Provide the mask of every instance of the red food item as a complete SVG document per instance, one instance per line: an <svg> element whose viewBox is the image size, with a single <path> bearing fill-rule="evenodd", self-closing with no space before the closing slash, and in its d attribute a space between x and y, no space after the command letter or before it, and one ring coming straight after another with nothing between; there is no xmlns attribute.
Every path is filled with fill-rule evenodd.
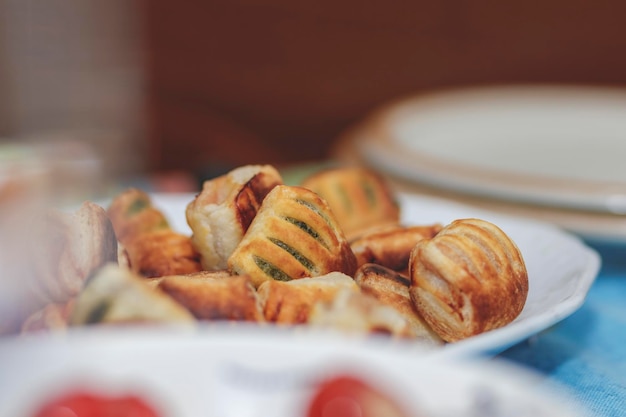
<svg viewBox="0 0 626 417"><path fill-rule="evenodd" d="M339 375L326 380L320 384L312 398L306 417L408 417L409 415L394 399L357 377L349 375Z"/></svg>
<svg viewBox="0 0 626 417"><path fill-rule="evenodd" d="M57 398L44 405L33 417L160 417L158 413L146 401L136 395L108 396L85 392L73 392Z"/></svg>

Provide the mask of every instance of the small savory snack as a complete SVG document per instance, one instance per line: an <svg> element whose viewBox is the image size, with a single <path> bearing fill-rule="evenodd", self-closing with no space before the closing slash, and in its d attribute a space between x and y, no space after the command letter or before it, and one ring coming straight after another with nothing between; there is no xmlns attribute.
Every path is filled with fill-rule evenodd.
<svg viewBox="0 0 626 417"><path fill-rule="evenodd" d="M199 320L215 320L248 321L258 322L263 321L263 317L258 297L249 277L245 275L234 276L225 271L204 271L199 273L188 275L163 277L158 284L158 288L183 305Z"/></svg>
<svg viewBox="0 0 626 417"><path fill-rule="evenodd" d="M110 263L99 270L86 282L86 286L76 299L69 321L70 325L86 325L99 323L114 324L145 322L163 322L187 324L192 324L196 321L189 311L163 292L156 290L140 276L125 268Z"/></svg>
<svg viewBox="0 0 626 417"><path fill-rule="evenodd" d="M287 281L300 278L320 276L335 271L351 275L356 271L356 259L347 241L326 202L317 194L303 187L278 185L267 195L243 238L228 260L228 268L237 275L249 274L256 288L266 280Z"/></svg>
<svg viewBox="0 0 626 417"><path fill-rule="evenodd" d="M188 274L201 271L200 258L198 253L193 246L189 237L169 229L165 229L142 234L130 241L123 247L126 257L127 266L133 271L144 277L149 278L181 274Z"/></svg>
<svg viewBox="0 0 626 417"><path fill-rule="evenodd" d="M412 338L416 335L406 319L395 309L381 302L371 295L358 291L349 291L343 290L330 300L321 300L312 307L308 322L311 326L335 329L342 331L368 335L373 334L384 334L397 337Z"/></svg>
<svg viewBox="0 0 626 417"><path fill-rule="evenodd" d="M444 342L430 327L415 309L409 293L410 280L406 277L397 272L383 266L375 264L365 264L358 269L354 278L363 293L373 296L383 304L391 307L397 311L406 321L411 330L412 335L423 343L430 345L442 345Z"/></svg>
<svg viewBox="0 0 626 417"><path fill-rule="evenodd" d="M360 266L370 262L387 267L396 271L406 271L408 267L408 262L411 251L420 240L434 237L442 228L441 224L410 226L406 226L398 224L374 227L367 230L358 237L350 241L351 247L357 259L357 265Z"/></svg>
<svg viewBox="0 0 626 417"><path fill-rule="evenodd" d="M386 181L377 173L367 168L360 166L350 166L327 169L313 174L302 181L300 185L315 192L327 201L346 236L350 239L362 231L375 225L390 224L398 223L400 215L400 210L393 193Z"/></svg>
<svg viewBox="0 0 626 417"><path fill-rule="evenodd" d="M193 273L201 270L200 255L193 246L190 237L175 231L171 228L164 214L157 208L153 206L150 196L141 190L129 189L114 197L107 211L120 244L120 263L130 268L134 272L147 278L171 275Z"/></svg>
<svg viewBox="0 0 626 417"><path fill-rule="evenodd" d="M113 225L118 240L122 245L126 245L138 236L155 231L166 230L170 228L169 224L164 214L157 208L153 206L150 196L145 192L141 190L133 188L129 188L115 196L107 209L107 213Z"/></svg>
<svg viewBox="0 0 626 417"><path fill-rule="evenodd" d="M225 175L204 182L202 191L186 208L186 219L193 233L192 240L195 248L201 255L203 270L221 270L226 268L228 259L244 235L267 193L277 185L282 184L282 179L278 171L270 165L247 165L235 169Z"/></svg>
<svg viewBox="0 0 626 417"><path fill-rule="evenodd" d="M482 219L458 219L445 227L433 238L420 241L412 251L409 266L411 282L410 293L416 309L436 333L447 342L453 342L503 326L514 320L522 312L528 293L528 277L524 261L516 244L496 225Z"/></svg>
<svg viewBox="0 0 626 417"><path fill-rule="evenodd" d="M351 277L339 272L334 272L321 276L285 282L270 280L263 283L258 289L258 294L266 321L282 324L302 324L308 322L311 309L316 303L331 300L342 290L358 292L359 288Z"/></svg>

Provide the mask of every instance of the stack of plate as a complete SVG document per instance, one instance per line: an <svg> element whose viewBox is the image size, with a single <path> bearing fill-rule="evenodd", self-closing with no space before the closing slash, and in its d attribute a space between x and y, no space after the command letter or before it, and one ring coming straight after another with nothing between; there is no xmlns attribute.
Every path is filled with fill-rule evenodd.
<svg viewBox="0 0 626 417"><path fill-rule="evenodd" d="M415 191L447 197L517 215L526 215L552 222L589 239L622 243L626 242L626 90L604 87L521 85L468 88L415 96L391 103L373 114L345 135L336 151L339 158L357 158L397 179L399 184Z"/></svg>

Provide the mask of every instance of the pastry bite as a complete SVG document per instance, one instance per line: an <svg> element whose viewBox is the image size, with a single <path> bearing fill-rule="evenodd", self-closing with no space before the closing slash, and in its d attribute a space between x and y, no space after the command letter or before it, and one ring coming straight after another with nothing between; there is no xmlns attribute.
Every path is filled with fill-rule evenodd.
<svg viewBox="0 0 626 417"><path fill-rule="evenodd" d="M413 330L405 318L395 309L383 303L371 295L358 291L341 290L335 297L317 302L311 310L308 322L309 326L334 329L344 332L369 335L374 334L383 334L395 337L410 338L416 337Z"/></svg>
<svg viewBox="0 0 626 417"><path fill-rule="evenodd" d="M355 274L354 279L359 286L362 293L367 294L375 298L383 304L392 308L398 312L406 321L411 331L411 335L425 344L436 346L445 343L421 316L416 309L413 303L409 292L410 280L405 276L389 268L379 265L370 263L362 265Z"/></svg>
<svg viewBox="0 0 626 417"><path fill-rule="evenodd" d="M84 289L75 300L69 321L70 325L113 324L138 323L174 323L186 325L192 324L196 321L191 313L172 298L150 285L140 276L127 269L114 264L109 264L101 268L87 281Z"/></svg>
<svg viewBox="0 0 626 417"><path fill-rule="evenodd" d="M190 311L197 320L218 320L263 322L263 315L258 297L249 277L245 275L234 276L226 271L205 271L195 274L163 277L157 287L174 299Z"/></svg>
<svg viewBox="0 0 626 417"><path fill-rule="evenodd" d="M138 236L155 231L169 230L170 226L164 214L157 208L153 206L150 196L144 191L134 188L130 188L114 196L107 209L107 213L113 225L118 241L125 246Z"/></svg>
<svg viewBox="0 0 626 417"><path fill-rule="evenodd" d="M165 229L142 234L130 241L123 247L125 264L133 271L144 277L149 278L181 274L187 274L201 271L200 256L193 246L189 237L169 229Z"/></svg>
<svg viewBox="0 0 626 417"><path fill-rule="evenodd" d="M235 169L224 175L204 182L202 190L186 208L186 219L192 231L192 243L201 256L202 267L206 270L217 270L226 269L228 259L244 235L267 193L277 185L282 184L282 179L278 171L270 165L247 165Z"/></svg>
<svg viewBox="0 0 626 417"><path fill-rule="evenodd" d="M365 167L359 166L347 166L345 167L331 168L317 172L306 178L301 182L302 186L315 192L327 201L346 236L350 239L366 229L376 225L389 224L395 224L399 222L400 212L399 206L389 185L381 175Z"/></svg>
<svg viewBox="0 0 626 417"><path fill-rule="evenodd" d="M308 189L296 186L278 185L267 194L245 235L228 260L228 269L238 275L249 275L256 288L267 280L287 281L302 278L319 276L335 271L352 275L356 269L356 260L347 240L328 205L319 195Z"/></svg>
<svg viewBox="0 0 626 417"><path fill-rule="evenodd" d="M455 342L508 324L520 314L525 304L528 292L528 275L521 252L507 234L494 224L484 220L471 218L456 220L445 227L433 238L420 241L412 251L409 265L411 298L418 312L438 335L447 342Z"/></svg>
<svg viewBox="0 0 626 417"><path fill-rule="evenodd" d="M189 236L175 231L171 228L164 214L157 208L153 206L150 196L146 193L137 189L129 189L115 196L107 210L120 245L119 263L126 266L139 275L149 278L169 275L193 273L201 270L200 255L193 245Z"/></svg>
<svg viewBox="0 0 626 417"><path fill-rule="evenodd" d="M358 293L359 289L352 277L339 272L332 272L322 276L307 278L285 282L273 280L265 281L258 289L258 295L266 321L282 324L302 324L308 322L311 309L317 302L333 300L342 289Z"/></svg>
<svg viewBox="0 0 626 417"><path fill-rule="evenodd" d="M397 271L406 271L408 268L408 262L411 251L420 240L434 237L442 228L440 224L408 226L397 224L390 225L371 227L349 242L356 257L358 266L370 263L378 264Z"/></svg>

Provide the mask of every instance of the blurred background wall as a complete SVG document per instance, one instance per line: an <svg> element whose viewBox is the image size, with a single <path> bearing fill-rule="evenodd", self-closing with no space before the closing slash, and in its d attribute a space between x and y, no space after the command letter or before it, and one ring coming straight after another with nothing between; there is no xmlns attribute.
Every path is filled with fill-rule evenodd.
<svg viewBox="0 0 626 417"><path fill-rule="evenodd" d="M626 81L626 1L545 0L540 2L488 2L463 0L362 2L353 0L311 1L190 0L183 2L160 0L50 0L44 1L0 0L2 32L0 59L0 136L30 134L56 130L99 131L92 139L109 164L117 169L215 171L250 162L288 163L326 158L333 142L341 132L381 104L406 95L439 88L476 84L544 82L624 85Z"/></svg>
<svg viewBox="0 0 626 417"><path fill-rule="evenodd" d="M138 3L122 0L0 0L0 137L5 143L9 141L47 143L60 142L78 144L84 148L92 148L103 164L102 168L110 174L129 175L142 171L146 165L147 140L145 134L145 57ZM63 148L84 155L73 146Z"/></svg>

